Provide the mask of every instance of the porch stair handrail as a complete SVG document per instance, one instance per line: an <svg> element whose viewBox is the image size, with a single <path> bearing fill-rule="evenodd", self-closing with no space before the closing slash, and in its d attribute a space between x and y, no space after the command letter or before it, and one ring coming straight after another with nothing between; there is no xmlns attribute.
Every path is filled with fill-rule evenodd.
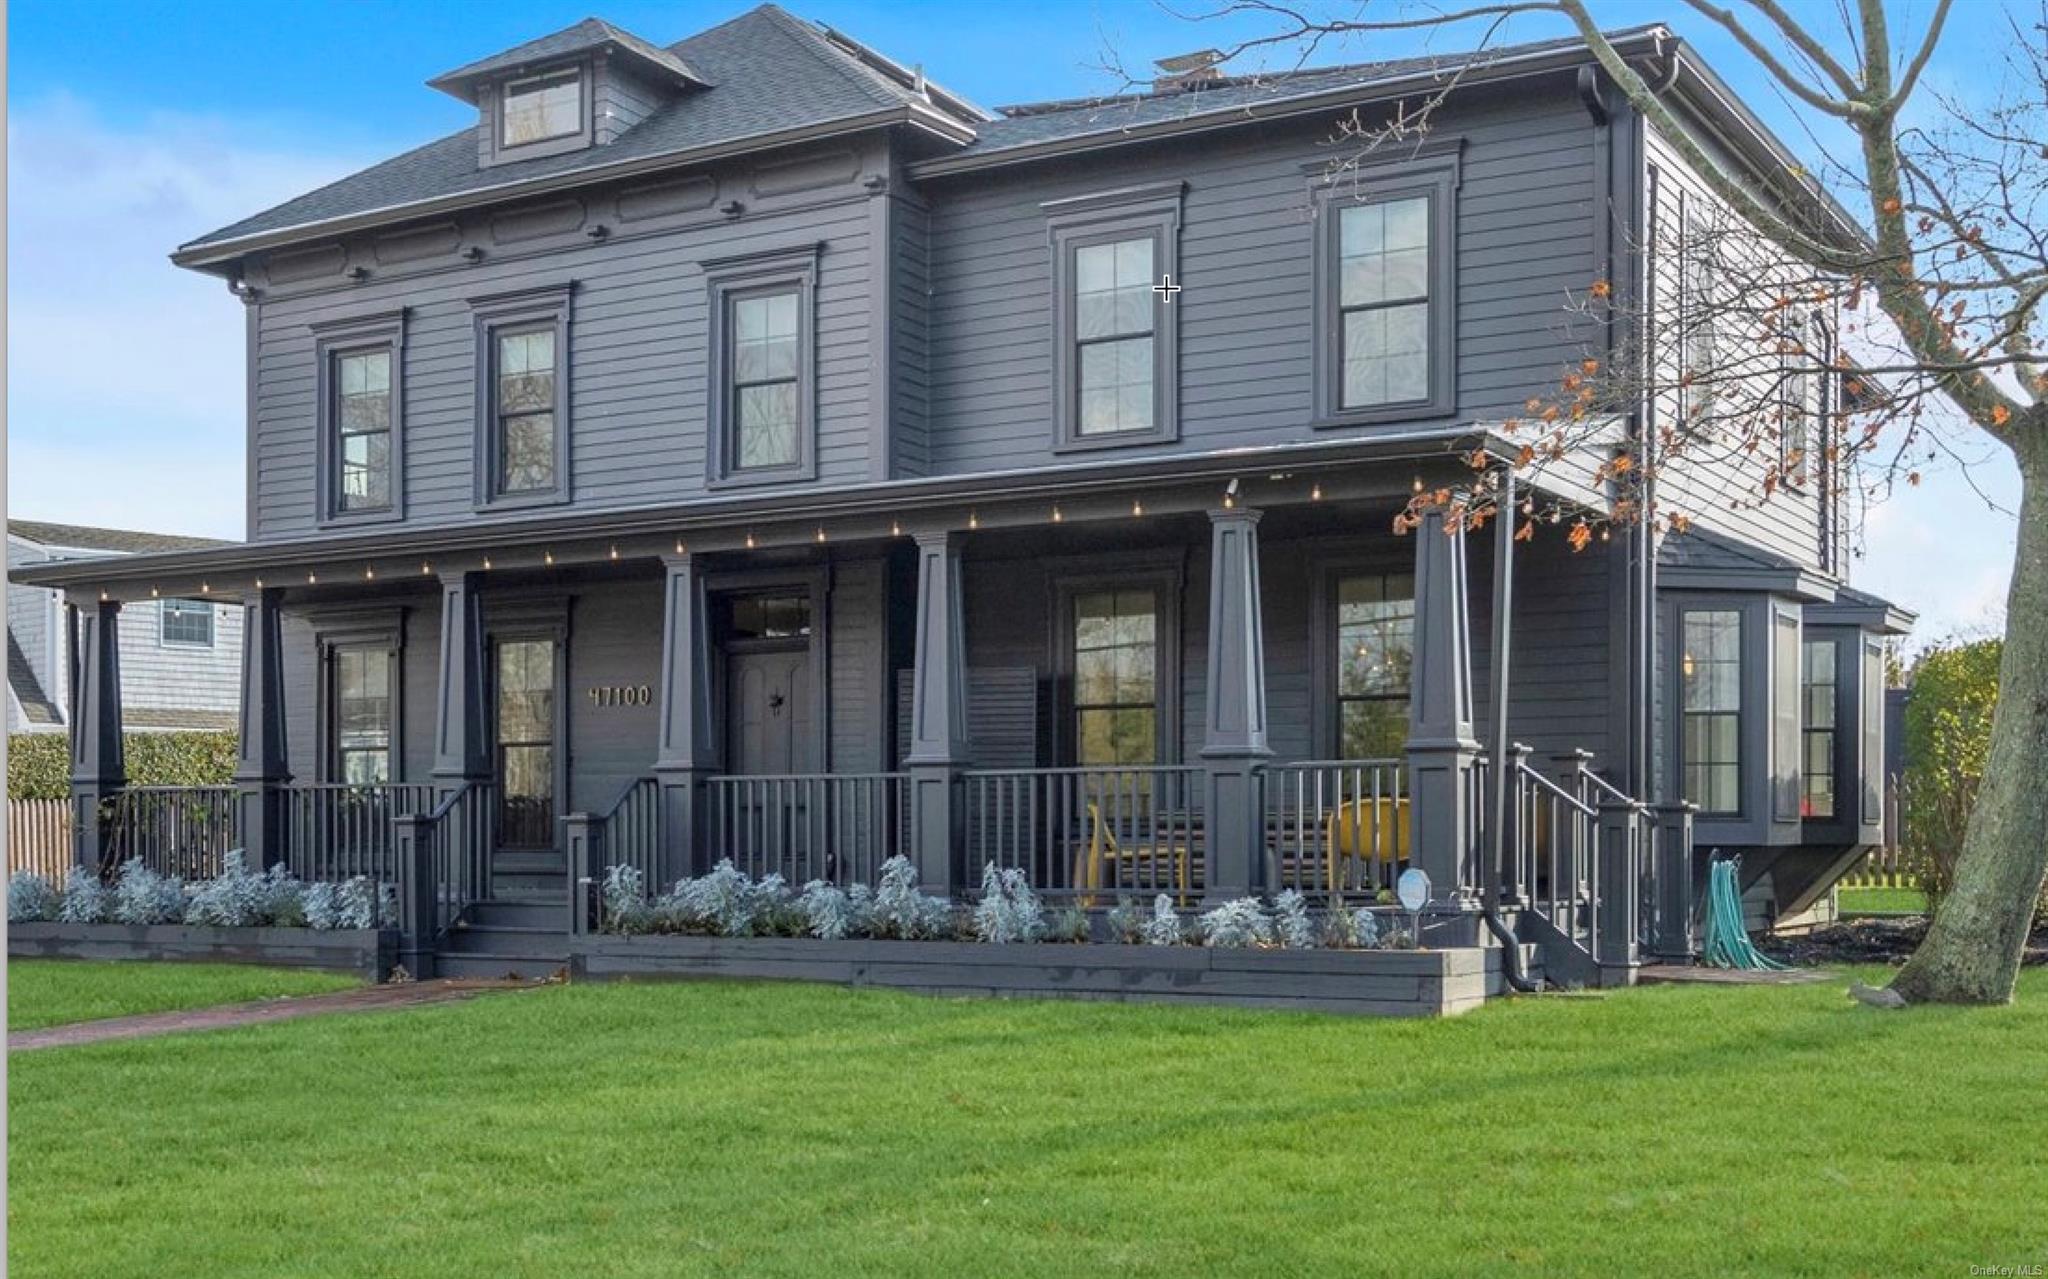
<svg viewBox="0 0 2048 1279"><path fill-rule="evenodd" d="M664 830L659 778L649 775L631 780L609 806L597 814L576 813L563 819L568 864L570 909L569 930L573 935L587 933L593 926L592 911L610 866L625 865L640 871L647 891L660 892Z"/></svg>
<svg viewBox="0 0 2048 1279"><path fill-rule="evenodd" d="M493 782L468 780L450 789L429 812L402 815L395 820L394 857L398 872L402 964L415 977L432 976L433 957L441 941L469 905L491 897L491 833Z"/></svg>
<svg viewBox="0 0 2048 1279"><path fill-rule="evenodd" d="M1507 894L1524 904L1521 916L1553 979L1582 984L1605 984L1629 980L1645 948L1644 916L1655 900L1649 896L1661 824L1652 808L1591 771L1582 752L1562 779L1549 776L1529 764L1526 750L1517 749L1511 780L1507 838L1509 865L1499 868Z"/></svg>

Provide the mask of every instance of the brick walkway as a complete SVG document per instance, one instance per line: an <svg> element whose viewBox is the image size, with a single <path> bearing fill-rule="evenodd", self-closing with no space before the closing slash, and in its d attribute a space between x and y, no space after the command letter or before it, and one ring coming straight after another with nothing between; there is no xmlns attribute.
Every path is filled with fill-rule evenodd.
<svg viewBox="0 0 2048 1279"><path fill-rule="evenodd" d="M327 1014L382 1010L461 1001L494 991L529 989L538 983L509 981L437 980L373 986L328 994L278 998L203 1008L127 1016L66 1024L8 1034L7 1049L12 1052L243 1026Z"/></svg>

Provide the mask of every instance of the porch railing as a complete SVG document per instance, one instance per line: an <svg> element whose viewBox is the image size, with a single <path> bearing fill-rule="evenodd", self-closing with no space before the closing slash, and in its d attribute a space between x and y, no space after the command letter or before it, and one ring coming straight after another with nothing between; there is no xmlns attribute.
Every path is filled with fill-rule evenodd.
<svg viewBox="0 0 2048 1279"><path fill-rule="evenodd" d="M966 812L966 863L970 890L985 863L1022 870L1043 896L1092 904L1126 894L1145 898L1165 892L1190 905L1204 887L1206 839L1199 813L1203 771L1194 765L970 770L964 776Z"/></svg>
<svg viewBox="0 0 2048 1279"><path fill-rule="evenodd" d="M361 875L382 882L396 882L394 821L400 816L428 812L434 807L432 785L396 783L370 785L324 784L292 784L285 787L283 814L286 864L297 877L309 881L338 881Z"/></svg>
<svg viewBox="0 0 2048 1279"><path fill-rule="evenodd" d="M469 782L447 794L428 816L422 836L428 850L430 884L434 902L434 926L437 934L447 931L468 904L491 899L493 825L496 785L489 782Z"/></svg>
<svg viewBox="0 0 2048 1279"><path fill-rule="evenodd" d="M907 850L907 775L902 773L717 776L705 786L712 856L730 858L737 868L757 878L778 872L793 886L817 879L843 885L876 881L881 863Z"/></svg>
<svg viewBox="0 0 2048 1279"><path fill-rule="evenodd" d="M213 878L221 874L225 853L240 846L238 793L233 786L165 787L130 787L117 793L103 819L107 824L107 862L100 870L109 875L128 860L139 859L153 871L190 880Z"/></svg>
<svg viewBox="0 0 2048 1279"><path fill-rule="evenodd" d="M1318 899L1373 895L1392 886L1411 853L1411 814L1405 764L1397 759L1305 761L1271 765L1264 769L1266 882L1277 890L1292 889Z"/></svg>
<svg viewBox="0 0 2048 1279"><path fill-rule="evenodd" d="M644 776L629 784L610 808L599 816L604 865L595 869L600 876L608 865L624 865L638 869L650 891L660 891L662 870L662 832L660 795L657 779Z"/></svg>

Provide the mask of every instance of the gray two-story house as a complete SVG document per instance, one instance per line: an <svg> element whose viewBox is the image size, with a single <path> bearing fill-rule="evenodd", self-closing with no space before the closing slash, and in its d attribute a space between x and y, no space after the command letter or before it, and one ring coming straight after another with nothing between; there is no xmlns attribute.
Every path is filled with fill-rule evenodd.
<svg viewBox="0 0 2048 1279"><path fill-rule="evenodd" d="M667 880L722 858L794 880L863 878L901 852L938 888L968 893L986 861L1022 867L1046 894L1100 906L1127 895L1375 894L1410 864L1430 872L1437 911L1513 914L1568 966L1575 950L1624 970L1645 940L1674 958L1687 950L1666 892L1715 849L1745 853L1745 878L1783 910L1799 910L1879 829L1883 639L1908 619L1845 585L1839 503L1824 481L1736 511L1702 501L1683 537L1619 523L1578 551L1560 534L1513 543L1458 517L1475 460L1516 456L1502 423L1623 336L1563 306L1598 279L1648 299L1656 270L1628 249L1709 196L1574 41L1492 50L1468 67L1426 136L1344 164L1336 122L1443 86L1443 57L1234 79L1199 70L1133 94L988 111L858 41L766 5L667 47L592 19L432 79L476 111L475 125L179 247L178 265L219 276L248 317L248 543L17 572L68 590L82 638L78 793L118 815L85 838L92 859L152 850L109 744L113 637L135 603L161 593L244 603L243 771L223 804L240 844L309 875L387 868L396 823L434 843L446 948L488 965L546 959L562 903L611 862ZM1795 169L1787 152L1668 30L1616 35L1700 140L1771 192ZM1601 520L1617 499L1592 466L1551 466L1524 493ZM1591 904L1605 893L1620 911L1598 939ZM1655 430L1651 403L1613 429Z"/></svg>

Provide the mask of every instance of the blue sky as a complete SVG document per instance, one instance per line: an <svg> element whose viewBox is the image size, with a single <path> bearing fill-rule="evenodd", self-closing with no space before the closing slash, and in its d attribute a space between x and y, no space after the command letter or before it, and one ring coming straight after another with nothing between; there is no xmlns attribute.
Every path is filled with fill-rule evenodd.
<svg viewBox="0 0 2048 1279"><path fill-rule="evenodd" d="M242 309L215 280L175 270L163 256L177 243L470 122L468 108L422 84L432 75L596 13L654 41L668 43L745 10L737 0L608 0L603 6L530 0L309 3L17 0L8 6L9 208L8 509L17 516L233 536L242 534ZM1147 0L1042 0L1022 5L832 0L785 0L790 11L849 32L987 106L1103 91L1116 83L1104 66L1113 56L1128 65L1265 31L1259 17L1195 24ZM1871 512L1858 581L1927 613L1923 636L1995 623L2011 553L2012 526L1951 472ZM1675 4L1611 0L1596 7L1610 26L1664 20L1694 44L1796 148L1807 143L1804 127L1725 36ZM1930 85L1967 96L2003 37L1991 0L1963 0ZM1426 35L1388 35L1323 51L1317 61L1352 61L1470 45L1476 26ZM1971 477L2008 507L2017 488L2002 458ZM1560 33L1555 18L1518 17L1510 38L1535 39ZM1898 24L1917 32L1931 0L1894 1ZM1790 0L1790 8L1831 23L1835 0Z"/></svg>

